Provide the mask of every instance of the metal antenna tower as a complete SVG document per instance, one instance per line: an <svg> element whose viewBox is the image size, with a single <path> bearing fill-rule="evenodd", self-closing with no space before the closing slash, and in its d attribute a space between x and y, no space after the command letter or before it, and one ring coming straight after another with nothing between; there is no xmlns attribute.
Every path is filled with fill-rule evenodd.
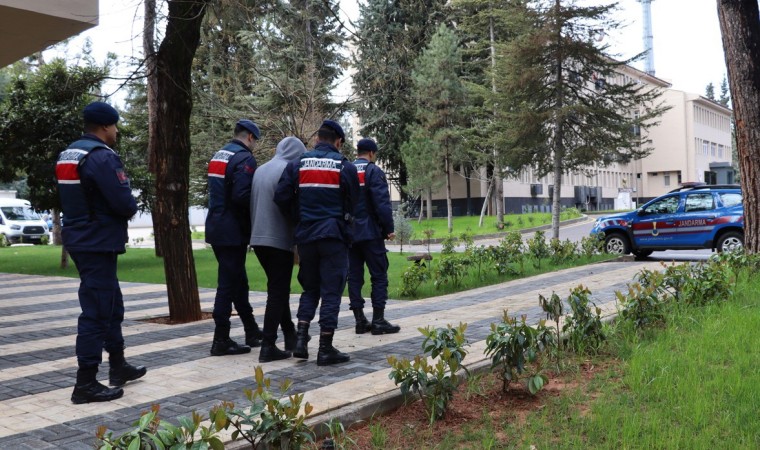
<svg viewBox="0 0 760 450"><path fill-rule="evenodd" d="M643 39L645 58L645 72L651 75L655 75L653 49L653 37L651 15L651 2L654 0L636 0L642 4Z"/></svg>

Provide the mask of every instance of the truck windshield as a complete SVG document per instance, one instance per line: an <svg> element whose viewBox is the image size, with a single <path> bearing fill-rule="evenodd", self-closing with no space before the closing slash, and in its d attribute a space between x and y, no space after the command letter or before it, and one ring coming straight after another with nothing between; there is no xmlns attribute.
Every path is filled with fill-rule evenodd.
<svg viewBox="0 0 760 450"><path fill-rule="evenodd" d="M19 221L40 220L40 216L30 208L25 206L6 206L0 208L7 220L14 221Z"/></svg>

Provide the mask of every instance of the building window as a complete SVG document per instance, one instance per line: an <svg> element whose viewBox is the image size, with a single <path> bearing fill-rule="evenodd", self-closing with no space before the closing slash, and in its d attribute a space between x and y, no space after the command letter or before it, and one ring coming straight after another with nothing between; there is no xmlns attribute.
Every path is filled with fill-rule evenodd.
<svg viewBox="0 0 760 450"><path fill-rule="evenodd" d="M717 152L717 144L715 143L711 143L711 156L716 156Z"/></svg>
<svg viewBox="0 0 760 450"><path fill-rule="evenodd" d="M705 171L704 174L704 182L707 184L717 184L717 173L715 172L709 171Z"/></svg>
<svg viewBox="0 0 760 450"><path fill-rule="evenodd" d="M670 176L671 175L667 174L663 176L664 182L664 186L670 186Z"/></svg>
<svg viewBox="0 0 760 450"><path fill-rule="evenodd" d="M719 144L718 147L718 156L721 158L723 158L724 154L724 146Z"/></svg>
<svg viewBox="0 0 760 450"><path fill-rule="evenodd" d="M679 170L677 177L677 181L678 185L681 185L682 181L682 176L680 171Z"/></svg>
<svg viewBox="0 0 760 450"><path fill-rule="evenodd" d="M708 156L709 154L709 147L710 143L707 141L702 140L702 153L704 156Z"/></svg>

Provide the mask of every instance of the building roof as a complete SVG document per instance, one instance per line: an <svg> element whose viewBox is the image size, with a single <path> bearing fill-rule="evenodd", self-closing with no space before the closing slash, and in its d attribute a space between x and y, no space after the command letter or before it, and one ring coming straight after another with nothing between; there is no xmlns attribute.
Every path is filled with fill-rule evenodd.
<svg viewBox="0 0 760 450"><path fill-rule="evenodd" d="M0 67L3 67L79 33L98 24L98 0L0 0Z"/></svg>

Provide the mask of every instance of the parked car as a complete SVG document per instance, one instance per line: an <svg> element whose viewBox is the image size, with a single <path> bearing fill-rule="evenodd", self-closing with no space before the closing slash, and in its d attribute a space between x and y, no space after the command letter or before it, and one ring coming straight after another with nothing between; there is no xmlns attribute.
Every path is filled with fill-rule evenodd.
<svg viewBox="0 0 760 450"><path fill-rule="evenodd" d="M32 208L29 201L20 199L0 199L0 240L4 240L7 244L22 243L26 243L41 244L43 236L47 236L48 228L46 224Z"/></svg>
<svg viewBox="0 0 760 450"><path fill-rule="evenodd" d="M640 258L648 256L654 251L688 249L711 249L719 252L730 251L743 248L744 240L743 227L744 221L741 189L739 185L715 185L693 184L676 189L645 204L635 211L604 216L597 219L591 233L603 233L606 251L613 254L627 254L631 253Z"/></svg>

